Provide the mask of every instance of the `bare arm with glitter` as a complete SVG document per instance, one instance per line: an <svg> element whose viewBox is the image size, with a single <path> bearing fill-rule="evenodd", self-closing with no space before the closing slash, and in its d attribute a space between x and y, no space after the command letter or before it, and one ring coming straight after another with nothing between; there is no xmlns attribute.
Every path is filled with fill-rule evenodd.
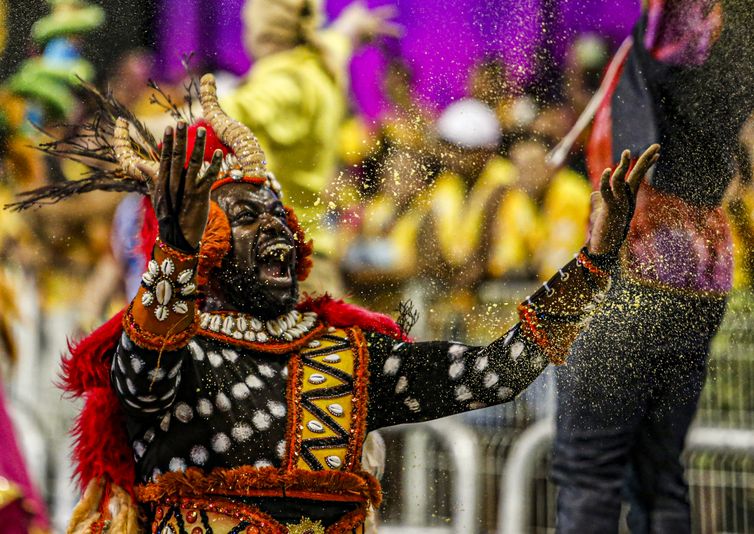
<svg viewBox="0 0 754 534"><path fill-rule="evenodd" d="M631 154L624 150L620 164L614 171L606 169L600 181L600 204L588 245L568 264L519 306L519 322L502 337L485 347L475 347L447 341L416 343L392 341L384 336L371 335L369 339L370 367L370 409L368 425L370 429L437 418L509 401L526 388L550 363L563 364L572 344L602 300L611 282L610 272L617 263L618 252L626 236L633 212L635 194L643 177L658 158L659 146L655 144L639 157L635 166L629 171Z"/></svg>

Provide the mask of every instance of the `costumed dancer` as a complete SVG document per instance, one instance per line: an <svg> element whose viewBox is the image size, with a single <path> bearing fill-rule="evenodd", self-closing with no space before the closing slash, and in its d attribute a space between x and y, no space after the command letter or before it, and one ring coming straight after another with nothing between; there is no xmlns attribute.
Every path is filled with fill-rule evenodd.
<svg viewBox="0 0 754 534"><path fill-rule="evenodd" d="M637 150L659 141L663 146L663 160L638 193L636 213L622 258L626 276L614 284L602 310L574 345L568 366L558 369L559 396L552 476L559 486L557 530L562 533L617 533L624 485L629 491L631 505L628 520L632 532L691 532L688 490L680 457L705 378L710 343L722 319L732 274L730 235L721 202L734 173L739 131L754 108L753 12L748 2L699 0L677 1L650 0L632 36L617 52L602 87L587 157L593 179L601 165L615 160L621 147Z"/></svg>
<svg viewBox="0 0 754 534"><path fill-rule="evenodd" d="M327 186L337 175L338 136L347 111L348 65L355 48L379 36L398 36L400 29L389 21L395 14L394 6L384 6L369 10L360 3L351 4L329 27L321 28L324 16L321 0L247 0L243 11L246 49L256 61L242 85L221 101L228 114L253 130L266 154L269 168L281 178L281 184L289 193L289 203L297 212L303 226L314 239L317 256L329 256L336 248L335 231L327 225L325 218L329 203L324 196ZM330 283L336 287L340 283L332 277L338 270L321 257L312 279L321 282L319 288Z"/></svg>
<svg viewBox="0 0 754 534"><path fill-rule="evenodd" d="M119 163L116 169L98 170L89 187L147 192L154 205L156 241L137 296L128 307L74 347L63 365L67 393L84 398L85 405L76 424L78 475L86 491L73 516L69 532L201 532L328 533L361 532L367 508L380 502L380 484L360 467L362 442L367 431L398 424L423 421L513 400L550 362L562 363L572 341L611 285L611 273L631 217L632 197L644 173L658 158L656 145L646 152L629 175L627 152L616 172L603 174L604 206L588 246L521 306L521 321L486 348L445 341L416 343L406 338L409 316L398 322L328 297L299 300L298 283L310 272L312 248L291 209L284 206L280 185L265 166L265 156L250 130L227 116L217 103L214 78L207 74L200 83L204 120L189 127L183 122L166 130L161 148L137 121L118 116L124 110L107 102L90 127L100 130L98 148L59 142L54 151L81 160L94 148L103 160ZM62 196L60 187L27 193L17 209Z"/></svg>

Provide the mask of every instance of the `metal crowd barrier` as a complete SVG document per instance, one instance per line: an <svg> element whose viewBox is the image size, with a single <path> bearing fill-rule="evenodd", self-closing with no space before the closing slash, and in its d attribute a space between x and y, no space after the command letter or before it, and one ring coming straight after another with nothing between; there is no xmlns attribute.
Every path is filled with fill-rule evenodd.
<svg viewBox="0 0 754 534"><path fill-rule="evenodd" d="M692 504L694 533L747 533L754 525L754 430L701 427L693 427L688 435L684 460L686 465ZM501 495L498 510L498 534L524 534L554 531L554 488L548 481L545 493L535 487L536 481L546 478L546 459L549 455L555 430L551 418L536 422L521 434L511 449L500 481ZM541 507L543 500L549 500L549 506ZM539 512L543 507L547 511L545 518Z"/></svg>
<svg viewBox="0 0 754 534"><path fill-rule="evenodd" d="M400 500L397 507L400 523L393 521L382 524L378 529L381 534L420 534L439 533L466 534L478 531L478 485L479 475L477 467L479 456L477 440L472 430L453 417L416 425L408 425L381 431L387 441L399 434L403 435L401 457L402 468ZM431 503L428 489L436 483L432 478L437 469L430 464L439 458L443 465L442 469L449 474L448 486L442 494L450 497L443 507L448 517L441 518ZM396 451L388 452L388 458L394 457ZM439 520L430 525L432 517ZM438 448L432 451L433 442Z"/></svg>
<svg viewBox="0 0 754 534"><path fill-rule="evenodd" d="M754 296L746 291L732 294L725 320L713 344L709 373L696 420L688 438L684 461L690 488L694 534L754 532L754 370ZM531 387L525 396L514 403L477 412L473 415L451 419L472 429L479 454L477 461L462 465L464 471L473 466L480 478L473 486L480 488L477 519L465 533L551 533L555 531L555 486L548 480L551 439L554 431L550 417L554 384L545 376ZM458 492L453 483L457 464L450 461L450 450L433 435L428 435L418 446L396 447L388 453L388 462L399 475L383 484L388 496L400 485L399 497L383 513L386 526L379 532L461 532L447 525L455 525L453 510L445 494ZM406 500L407 487L419 500ZM627 532L624 521L621 532Z"/></svg>

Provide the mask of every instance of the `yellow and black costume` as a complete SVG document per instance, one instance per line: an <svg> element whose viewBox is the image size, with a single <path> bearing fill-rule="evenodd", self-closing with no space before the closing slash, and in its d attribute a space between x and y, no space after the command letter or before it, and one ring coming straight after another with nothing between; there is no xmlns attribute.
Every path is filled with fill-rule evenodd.
<svg viewBox="0 0 754 534"><path fill-rule="evenodd" d="M202 297L207 284L218 281L216 268L233 243L225 212L213 204L199 252L183 252L157 239L138 294L128 307L76 346L64 364L66 389L87 399L77 424L78 440L75 456L81 481L88 488L74 516L70 532L180 532L225 534L242 532L277 533L329 533L362 532L368 507L380 505L379 482L360 468L362 445L367 431L399 424L423 421L513 400L550 362L562 363L570 345L610 284L609 265L583 251L520 306L521 321L486 348L448 341L414 342L391 319L327 297L302 302L294 309L274 319L262 319L240 312L209 307ZM228 118L217 105L212 77L202 79L201 95L208 141L214 138L225 153L224 166L213 188L242 183L282 196L277 180L264 167L264 157L251 131ZM114 141L102 151L119 164L118 172L90 182L93 187L142 190L147 188L135 165L156 165L156 150L129 134L129 121L113 108L98 125L112 128ZM310 251L290 209L284 222L297 235L297 276L305 278ZM30 196L25 205L48 194L42 190Z"/></svg>

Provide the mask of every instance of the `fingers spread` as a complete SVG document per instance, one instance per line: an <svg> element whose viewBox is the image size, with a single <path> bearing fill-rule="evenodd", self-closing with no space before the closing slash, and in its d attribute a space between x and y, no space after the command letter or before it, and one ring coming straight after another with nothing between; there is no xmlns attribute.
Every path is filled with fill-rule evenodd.
<svg viewBox="0 0 754 534"><path fill-rule="evenodd" d="M611 182L613 195L618 203L622 203L627 201L627 193L625 185L625 177L630 166L631 154L629 150L624 150L621 156L620 164L613 174Z"/></svg>
<svg viewBox="0 0 754 534"><path fill-rule="evenodd" d="M607 204L611 204L615 202L615 201L610 184L610 179L612 171L609 167L603 171L600 181L600 192L603 199Z"/></svg>
<svg viewBox="0 0 754 534"><path fill-rule="evenodd" d="M186 183L187 192L193 189L200 178L199 173L203 162L206 138L206 130L203 128L197 128L196 137L193 149L187 171L187 185Z"/></svg>
<svg viewBox="0 0 754 534"><path fill-rule="evenodd" d="M170 185L169 189L173 207L177 210L180 210L180 202L184 186L183 182L184 174L184 166L186 151L187 132L186 123L180 120L177 125L177 130L171 159L170 180Z"/></svg>
<svg viewBox="0 0 754 534"><path fill-rule="evenodd" d="M221 150L217 149L214 153L210 164L202 177L200 178L199 187L202 191L209 190L216 179L220 170L223 158L223 154Z"/></svg>
<svg viewBox="0 0 754 534"><path fill-rule="evenodd" d="M637 192L642 179L659 158L660 145L655 144L651 146L641 155L627 180L629 186L633 195Z"/></svg>

